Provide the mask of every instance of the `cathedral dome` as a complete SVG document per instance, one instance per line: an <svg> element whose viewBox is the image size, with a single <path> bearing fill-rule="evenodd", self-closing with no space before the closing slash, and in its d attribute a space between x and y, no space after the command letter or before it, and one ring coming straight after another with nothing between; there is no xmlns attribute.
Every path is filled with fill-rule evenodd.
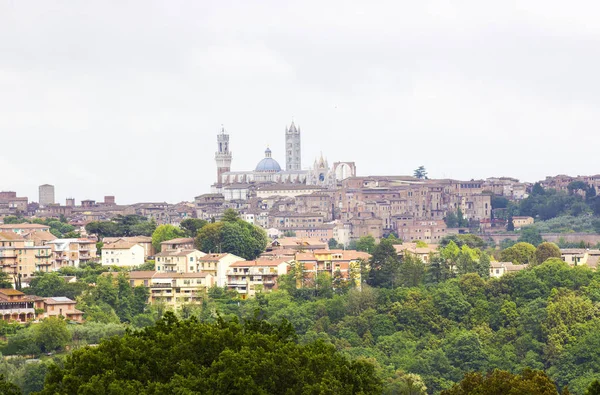
<svg viewBox="0 0 600 395"><path fill-rule="evenodd" d="M255 172L280 172L281 168L278 162L271 157L271 151L268 147L265 153L265 158L260 161L256 167Z"/></svg>

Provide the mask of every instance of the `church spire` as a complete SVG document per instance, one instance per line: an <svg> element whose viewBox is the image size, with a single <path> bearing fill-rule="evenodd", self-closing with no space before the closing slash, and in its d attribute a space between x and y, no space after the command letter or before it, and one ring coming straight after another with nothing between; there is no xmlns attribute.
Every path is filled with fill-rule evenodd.
<svg viewBox="0 0 600 395"><path fill-rule="evenodd" d="M288 171L297 171L301 170L301 137L300 128L296 126L293 118L290 126L286 130L285 136L286 169Z"/></svg>

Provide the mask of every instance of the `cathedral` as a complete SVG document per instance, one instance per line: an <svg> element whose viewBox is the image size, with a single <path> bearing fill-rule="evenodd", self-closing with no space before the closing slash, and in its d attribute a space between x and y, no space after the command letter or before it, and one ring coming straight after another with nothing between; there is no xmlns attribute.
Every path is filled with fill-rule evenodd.
<svg viewBox="0 0 600 395"><path fill-rule="evenodd" d="M326 159L322 156L314 162L313 167L307 170L302 170L301 151L301 130L292 121L291 125L285 129L285 169L273 158L271 148L266 148L264 158L260 160L254 170L246 171L231 171L232 153L230 149L229 136L223 127L217 137L217 151L215 157L217 168L217 181L211 188L213 193L223 193L237 185L242 188L246 185L275 184L294 184L315 185L327 187L335 187L337 183L345 178L357 175L354 162L337 162L330 168Z"/></svg>

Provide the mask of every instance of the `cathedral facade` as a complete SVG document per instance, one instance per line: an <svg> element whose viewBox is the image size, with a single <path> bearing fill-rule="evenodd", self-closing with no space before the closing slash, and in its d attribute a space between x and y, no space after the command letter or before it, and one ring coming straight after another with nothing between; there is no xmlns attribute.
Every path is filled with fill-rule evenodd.
<svg viewBox="0 0 600 395"><path fill-rule="evenodd" d="M327 187L335 187L342 179L356 175L356 169L353 162L337 162L330 168L326 159L322 156L315 161L311 169L303 170L301 158L301 130L292 122L289 128L285 129L285 150L286 165L284 170L272 156L272 152L270 148L265 149L264 158L260 160L254 170L246 171L231 171L232 154L230 150L229 136L223 128L217 136L217 150L215 157L217 168L217 181L211 188L213 193L222 193L236 187L244 189L247 185L274 184L294 184L317 185Z"/></svg>

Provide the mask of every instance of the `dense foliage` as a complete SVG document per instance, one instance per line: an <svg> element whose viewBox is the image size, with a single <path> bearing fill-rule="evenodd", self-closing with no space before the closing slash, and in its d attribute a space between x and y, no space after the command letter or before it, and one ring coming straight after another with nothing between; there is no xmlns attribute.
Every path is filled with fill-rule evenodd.
<svg viewBox="0 0 600 395"><path fill-rule="evenodd" d="M87 233L96 235L100 241L105 237L118 237L141 236L151 236L156 228L156 223L153 219L149 221L144 217L137 215L118 215L110 221L95 221L88 223L85 227Z"/></svg>
<svg viewBox="0 0 600 395"><path fill-rule="evenodd" d="M438 252L425 263L408 252L399 258L394 247L398 240L391 237L375 245L368 238L360 241L371 252L372 260L361 265L362 282L359 287L337 275L319 274L315 279L295 264L289 275L280 277L279 290L242 301L235 291L212 287L201 302L183 305L176 313L182 318L193 318L198 321L160 321L172 330L188 325L209 328L243 328L238 322L256 322L256 316L278 329L283 319L289 320L297 336L297 345L291 337L286 341L301 349L289 352L294 358L319 343L325 360L334 349L356 363L367 360L374 365L380 392L386 394L437 394L445 390L450 394L487 394L497 380L508 383L504 393L547 393L520 391L535 382L537 390L546 391L548 382L564 393L583 395L594 381L600 378L600 274L586 267L570 267L559 259L556 245L542 242L538 247L520 241L501 252L491 250L481 239L471 235L456 235L444 239ZM262 388L265 383L243 375L247 371L259 372L271 358L280 355L277 347L261 352L236 355L219 366L220 377L212 365L192 366L175 364L168 344L181 351L185 362L188 351L183 343L154 328L140 334L133 332L99 347L103 352L76 351L68 365L58 362L61 369L51 368L54 386L48 392L77 381L80 368L96 374L91 362L77 367L78 358L102 361L110 353L124 356L124 366L117 372L106 372L94 379L84 375L101 394L109 380L119 378L115 392L170 393L173 388L193 390L195 385L226 385L231 372L241 376L244 383ZM65 350L66 344L75 349L125 331L125 327L140 328L152 326L166 311L165 305L146 306L147 289L131 287L126 277L116 274L111 278L100 274L101 268L88 267L83 269L70 269L78 278L78 285L68 285L55 274L46 274L31 282L32 292L52 296L60 292L71 292L88 321L83 325L66 325L54 322L51 330L62 335L53 344L32 327L16 330L11 324L0 328L9 338L4 353L25 355ZM138 350L152 345L144 341L166 341L150 354L163 366L172 365L173 376L158 376L157 380L148 380L147 370L156 369ZM526 269L497 278L489 278L492 255L499 259L528 264ZM23 367L0 371L23 388ZM137 362L144 363L138 384L131 381L139 372L131 370ZM43 376L47 369L41 366L36 374ZM198 370L204 369L201 377L191 378ZM195 335L186 336L194 348Z"/></svg>
<svg viewBox="0 0 600 395"><path fill-rule="evenodd" d="M162 242L186 236L186 232L179 228L169 224L165 224L157 227L152 235L152 244L156 252L161 252L161 244Z"/></svg>
<svg viewBox="0 0 600 395"><path fill-rule="evenodd" d="M372 364L361 360L349 361L330 345L317 341L302 345L296 343L293 327L284 320L276 326L252 318L242 325L234 321L227 322L221 319L214 323L201 323L195 319L181 321L169 313L154 326L105 341L96 348L81 349L68 356L62 369L54 365L47 378L45 387L41 394L105 394L109 393L162 394L190 393L253 394L381 394L381 384Z"/></svg>
<svg viewBox="0 0 600 395"><path fill-rule="evenodd" d="M205 225L198 231L195 243L197 249L206 252L230 253L249 260L252 260L259 256L265 249L268 241L266 233L263 229L247 222L239 218L238 213L231 209L225 211L221 221Z"/></svg>

